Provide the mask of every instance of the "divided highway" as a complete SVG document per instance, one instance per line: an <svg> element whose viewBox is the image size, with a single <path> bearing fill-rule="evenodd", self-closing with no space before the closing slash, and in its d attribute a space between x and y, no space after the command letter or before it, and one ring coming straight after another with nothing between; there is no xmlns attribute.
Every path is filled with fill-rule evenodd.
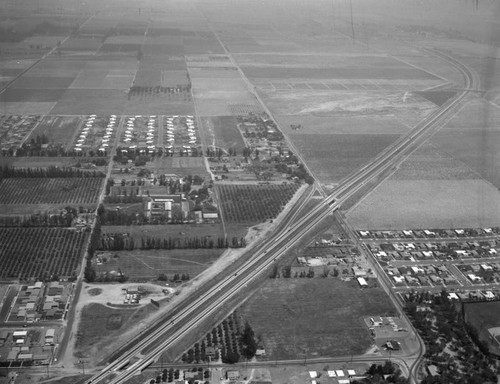
<svg viewBox="0 0 500 384"><path fill-rule="evenodd" d="M371 162L347 178L328 196L318 205L296 221L297 210L293 208L272 236L260 245L247 250L248 259L238 265L231 266L220 272L220 278L197 291L199 295L185 300L155 326L138 336L128 344L112 362L87 381L87 383L107 383L111 384L124 383L132 376L152 364L165 350L174 345L186 335L209 318L219 312L222 305L236 298L240 291L250 283L261 277L263 273L271 267L275 261L347 200L372 180L378 177L401 161L439 129L457 110L464 100L469 91L475 89L475 79L470 70L454 59L442 53L426 50L430 54L440 57L461 71L465 79L465 86L463 91L445 104L437 111L430 115L407 134L384 151ZM418 364L411 366L411 374L413 381Z"/></svg>

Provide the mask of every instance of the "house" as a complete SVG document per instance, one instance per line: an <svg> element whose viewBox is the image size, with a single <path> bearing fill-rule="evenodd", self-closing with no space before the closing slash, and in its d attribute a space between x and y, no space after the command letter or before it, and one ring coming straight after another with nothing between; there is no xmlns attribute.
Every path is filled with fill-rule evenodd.
<svg viewBox="0 0 500 384"><path fill-rule="evenodd" d="M240 377L239 371L235 370L230 370L226 372L226 379L228 379L230 381L238 381Z"/></svg>
<svg viewBox="0 0 500 384"><path fill-rule="evenodd" d="M459 300L459 296L456 293L452 292L448 294L448 299L451 300Z"/></svg>
<svg viewBox="0 0 500 384"><path fill-rule="evenodd" d="M493 292L489 291L484 291L486 292L482 292L482 293L487 300L491 300L495 299L495 294L494 296Z"/></svg>
<svg viewBox="0 0 500 384"><path fill-rule="evenodd" d="M360 286L361 287L367 287L368 285L366 281L363 277L358 277L357 279L358 283Z"/></svg>
<svg viewBox="0 0 500 384"><path fill-rule="evenodd" d="M400 284L404 283L405 280L403 276L393 276L393 278L396 284Z"/></svg>
<svg viewBox="0 0 500 384"><path fill-rule="evenodd" d="M430 376L434 377L439 376L439 371L437 366L435 365L428 365L426 368Z"/></svg>
<svg viewBox="0 0 500 384"><path fill-rule="evenodd" d="M217 212L203 212L203 219L206 221L216 221L219 219L218 214Z"/></svg>
<svg viewBox="0 0 500 384"><path fill-rule="evenodd" d="M352 270L355 277L362 277L366 276L367 272L362 268L358 267L353 267Z"/></svg>
<svg viewBox="0 0 500 384"><path fill-rule="evenodd" d="M55 329L48 329L45 335L45 339L50 338L52 338L53 339L55 335Z"/></svg>
<svg viewBox="0 0 500 384"><path fill-rule="evenodd" d="M383 325L383 321L382 317L374 317L376 318L371 317L370 320L371 325L374 326L381 326Z"/></svg>
<svg viewBox="0 0 500 384"><path fill-rule="evenodd" d="M473 282L481 281L481 278L474 274L469 274L467 275L469 279Z"/></svg>
<svg viewBox="0 0 500 384"><path fill-rule="evenodd" d="M258 348L255 353L255 356L260 357L264 357L266 354L266 352L264 348Z"/></svg>

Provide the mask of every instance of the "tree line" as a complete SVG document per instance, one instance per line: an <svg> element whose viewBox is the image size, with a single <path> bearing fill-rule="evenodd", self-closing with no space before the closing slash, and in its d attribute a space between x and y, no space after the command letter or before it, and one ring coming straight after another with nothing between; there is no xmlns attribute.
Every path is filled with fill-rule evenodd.
<svg viewBox="0 0 500 384"><path fill-rule="evenodd" d="M71 168L62 168L54 166L50 166L46 168L16 168L9 166L2 166L0 169L0 180L8 178L79 178L98 177L102 178L106 176L101 171L83 171L79 169Z"/></svg>
<svg viewBox="0 0 500 384"><path fill-rule="evenodd" d="M233 237L230 243L225 237L218 237L217 239L213 239L206 236L202 237L167 238L153 237L141 237L140 244L136 244L134 238L127 234L115 233L110 234L102 234L97 250L104 251L115 251L139 249L144 250L161 249L165 250L180 249L214 249L237 248L241 248L246 246L246 239L242 238Z"/></svg>

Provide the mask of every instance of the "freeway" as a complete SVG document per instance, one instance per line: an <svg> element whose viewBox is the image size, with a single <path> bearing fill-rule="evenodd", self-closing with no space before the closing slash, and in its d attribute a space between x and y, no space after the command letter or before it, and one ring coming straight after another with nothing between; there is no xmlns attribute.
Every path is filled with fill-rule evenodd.
<svg viewBox="0 0 500 384"><path fill-rule="evenodd" d="M298 242L368 182L378 177L406 157L440 128L463 102L470 89L475 89L474 77L470 70L454 59L439 52L427 50L430 54L440 57L461 71L465 79L464 91L449 101L419 124L406 135L384 151L373 161L347 178L329 195L320 203L296 221L292 221L298 211L292 210L270 238L246 252L252 257L242 258L244 261L236 266L230 267L220 273L221 278L207 285L199 296L186 300L149 331L144 333L127 345L113 361L88 381L92 383L105 383L113 384L124 383L138 371L142 371L157 360L166 349L173 346L190 332L219 311L223 304L235 299L248 284L262 277L264 272L270 268L278 258L285 254L289 248ZM419 365L420 354L409 369L411 379L414 383Z"/></svg>

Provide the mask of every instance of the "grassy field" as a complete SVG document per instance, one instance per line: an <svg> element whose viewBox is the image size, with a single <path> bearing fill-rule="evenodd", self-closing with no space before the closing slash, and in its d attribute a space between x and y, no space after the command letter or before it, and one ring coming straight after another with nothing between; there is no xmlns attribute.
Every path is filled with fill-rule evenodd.
<svg viewBox="0 0 500 384"><path fill-rule="evenodd" d="M102 226L102 233L129 233L134 239L140 242L141 237L178 238L204 237L207 236L216 239L220 236L223 236L222 224L184 224L180 225L152 225L130 226Z"/></svg>
<svg viewBox="0 0 500 384"><path fill-rule="evenodd" d="M379 186L351 210L347 213L347 217L354 227L360 229L390 229L413 228L460 228L464 227L475 228L494 226L498 224L498 212L500 212L500 192L490 184L480 180L396 180L390 179Z"/></svg>
<svg viewBox="0 0 500 384"><path fill-rule="evenodd" d="M393 134L366 134L362 135L346 134L295 134L289 134L295 145L304 157L313 173L318 177L321 182L326 183L338 182L342 179L377 155L381 151L398 138L400 136Z"/></svg>
<svg viewBox="0 0 500 384"><path fill-rule="evenodd" d="M137 325L140 320L145 315L154 311L151 306L130 309L120 308L121 309L110 308L100 304L91 303L87 305L83 308L78 330L76 335L75 356L79 358L92 358L95 362L112 351L118 341L121 334L131 326Z"/></svg>
<svg viewBox="0 0 500 384"><path fill-rule="evenodd" d="M167 174L176 174L180 176L197 175L204 177L208 177L208 173L206 169L204 159L201 157L164 157L160 158L156 158L154 162L154 168L158 174L164 173Z"/></svg>
<svg viewBox="0 0 500 384"><path fill-rule="evenodd" d="M169 279L172 279L174 274L189 274L190 278L194 277L210 266L224 251L223 249L178 249L174 250L153 250L143 251L139 250L131 251L109 252L104 253L109 256L109 261L100 265L93 265L98 273L122 270L121 271L132 280L157 279L160 273L166 274Z"/></svg>
<svg viewBox="0 0 500 384"><path fill-rule="evenodd" d="M494 302L472 303L465 304L464 308L466 321L475 328L479 335L480 339L488 344L492 353L500 354L500 347L499 340L497 341L493 340L488 330L489 328L500 327L500 302L496 301Z"/></svg>
<svg viewBox="0 0 500 384"><path fill-rule="evenodd" d="M303 357L305 347L308 351L308 357L362 354L371 344L368 330L363 321L363 317L381 315L394 315L395 311L388 297L381 288L360 289L356 282L344 282L333 278L295 279L270 279L242 306L241 313L250 323L257 334L262 336L269 359L294 359Z"/></svg>
<svg viewBox="0 0 500 384"><path fill-rule="evenodd" d="M205 128L212 129L216 140L216 146L226 149L226 150L231 148L236 149L239 154L245 146L245 144L241 134L237 127L238 122L235 116L215 116L208 118L202 118L202 122Z"/></svg>

